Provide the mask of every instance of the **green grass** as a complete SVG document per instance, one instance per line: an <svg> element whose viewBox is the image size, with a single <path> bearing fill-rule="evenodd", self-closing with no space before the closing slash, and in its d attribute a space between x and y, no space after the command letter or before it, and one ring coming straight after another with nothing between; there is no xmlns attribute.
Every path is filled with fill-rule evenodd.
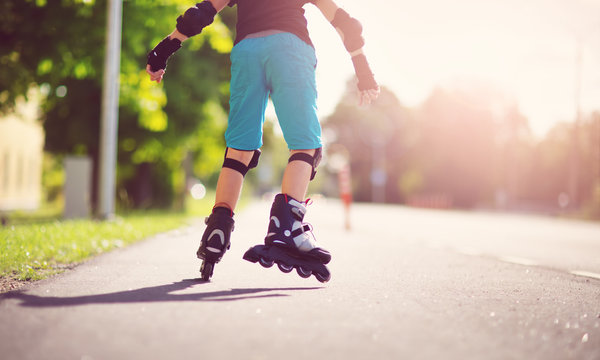
<svg viewBox="0 0 600 360"><path fill-rule="evenodd" d="M115 221L73 220L59 220L31 223L21 223L0 228L0 278L8 278L18 280L39 280L61 271L98 254L133 243L158 233L181 227L189 221L190 217L208 215L213 201L210 196L201 201L191 201L187 202L188 211L179 213L165 212L137 212L117 217Z"/></svg>
<svg viewBox="0 0 600 360"><path fill-rule="evenodd" d="M63 204L57 202L52 204L44 204L39 208L33 211L29 211L19 210L8 213L0 213L0 217L10 225L25 224L47 222L61 220Z"/></svg>

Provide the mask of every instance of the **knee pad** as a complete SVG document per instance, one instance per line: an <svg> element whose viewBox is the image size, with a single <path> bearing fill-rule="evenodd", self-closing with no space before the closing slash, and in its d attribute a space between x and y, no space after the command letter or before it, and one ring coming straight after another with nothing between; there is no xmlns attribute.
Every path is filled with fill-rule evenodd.
<svg viewBox="0 0 600 360"><path fill-rule="evenodd" d="M189 8L183 15L178 17L176 27L179 32L189 37L191 37L201 33L204 28L212 23L217 12L216 10L210 1L204 1L199 3L194 7Z"/></svg>
<svg viewBox="0 0 600 360"><path fill-rule="evenodd" d="M227 153L229 148L227 148L225 153L225 157L222 168L229 168L236 171L245 176L248 171L249 170L256 167L258 164L259 158L261 153L260 149L254 150L253 156L251 160L247 166L245 164L237 160L231 158L227 158Z"/></svg>
<svg viewBox="0 0 600 360"><path fill-rule="evenodd" d="M318 148L312 156L306 153L299 152L294 154L289 157L288 163L295 161L302 161L307 163L312 166L312 171L310 180L312 181L316 174L316 170L321 161L322 157L322 148Z"/></svg>
<svg viewBox="0 0 600 360"><path fill-rule="evenodd" d="M352 53L353 52L360 49L364 46L365 42L362 36L362 24L356 19L351 17L347 12L340 8L338 8L331 23L342 36L344 44L348 52Z"/></svg>

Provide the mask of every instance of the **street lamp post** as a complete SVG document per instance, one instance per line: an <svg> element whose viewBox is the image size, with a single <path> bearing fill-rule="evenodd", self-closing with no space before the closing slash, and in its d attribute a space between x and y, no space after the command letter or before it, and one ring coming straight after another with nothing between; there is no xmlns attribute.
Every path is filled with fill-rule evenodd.
<svg viewBox="0 0 600 360"><path fill-rule="evenodd" d="M103 88L100 147L99 192L99 204L98 215L105 220L114 216L115 206L115 189L117 145L119 90L120 60L122 16L122 0L109 0L107 7L107 30Z"/></svg>

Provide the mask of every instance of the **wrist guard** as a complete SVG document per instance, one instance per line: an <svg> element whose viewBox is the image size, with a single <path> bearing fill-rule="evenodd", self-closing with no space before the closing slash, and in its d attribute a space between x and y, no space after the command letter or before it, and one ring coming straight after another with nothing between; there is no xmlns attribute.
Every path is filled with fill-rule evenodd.
<svg viewBox="0 0 600 360"><path fill-rule="evenodd" d="M179 32L189 37L191 37L201 33L204 28L212 23L217 12L211 2L207 1L200 2L202 3L197 3L195 7L190 8L181 16L177 17L177 25L176 27Z"/></svg>
<svg viewBox="0 0 600 360"><path fill-rule="evenodd" d="M361 91L374 89L375 91L378 87L378 85L371 70L366 58L365 54L362 54L351 57L358 80L358 89Z"/></svg>
<svg viewBox="0 0 600 360"><path fill-rule="evenodd" d="M346 49L351 53L363 47L365 43L362 34L362 24L356 19L351 17L347 12L340 8L338 8L331 23L341 35Z"/></svg>
<svg viewBox="0 0 600 360"><path fill-rule="evenodd" d="M181 41L175 38L171 39L168 36L160 42L153 50L151 50L147 57L147 64L151 65L151 70L155 72L161 69L165 69L166 67L168 58L174 53L181 47Z"/></svg>

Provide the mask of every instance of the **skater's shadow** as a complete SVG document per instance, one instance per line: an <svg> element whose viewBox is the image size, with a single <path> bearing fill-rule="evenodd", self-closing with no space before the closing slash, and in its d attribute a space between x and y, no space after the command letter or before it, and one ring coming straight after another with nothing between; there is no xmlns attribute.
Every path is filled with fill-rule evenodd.
<svg viewBox="0 0 600 360"><path fill-rule="evenodd" d="M169 284L130 290L102 294L67 297L58 297L33 295L18 291L3 294L0 299L17 299L21 301L19 305L25 307L51 307L74 306L93 304L143 303L155 302L188 301L231 301L258 298L280 297L290 296L280 292L285 291L312 290L320 289L321 287L272 288L255 288L235 289L207 292L199 292L179 294L172 293L190 288L203 282L198 279L185 279L181 281Z"/></svg>

